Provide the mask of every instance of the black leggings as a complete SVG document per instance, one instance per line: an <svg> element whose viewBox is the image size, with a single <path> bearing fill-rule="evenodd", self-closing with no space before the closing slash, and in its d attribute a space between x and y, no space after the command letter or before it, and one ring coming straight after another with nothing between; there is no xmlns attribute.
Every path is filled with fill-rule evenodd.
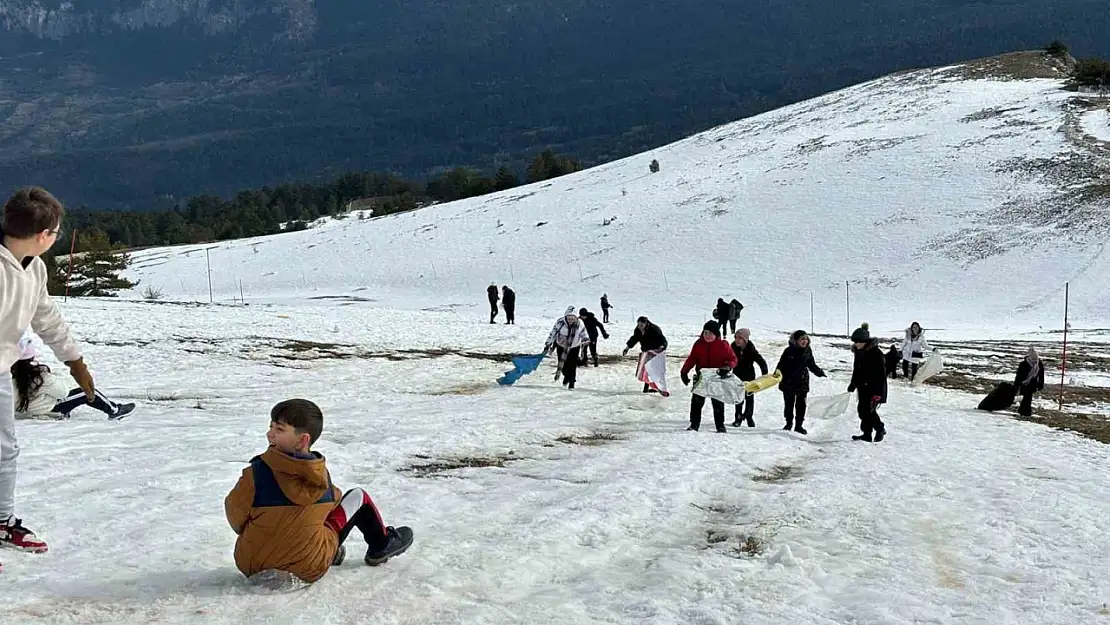
<svg viewBox="0 0 1110 625"><path fill-rule="evenodd" d="M691 426L696 429L700 428L702 410L706 400L704 396L693 394L691 398L690 421ZM725 428L725 406L723 402L717 399L711 399L715 428L720 431Z"/></svg>
<svg viewBox="0 0 1110 625"><path fill-rule="evenodd" d="M807 398L808 392L803 392L783 391L784 401L784 416L785 420L788 424L793 422L800 426L803 422L805 418L807 407Z"/></svg>
<svg viewBox="0 0 1110 625"><path fill-rule="evenodd" d="M117 405L106 397L98 390L94 390L94 398L92 402L89 402L85 393L82 389L78 388L70 391L67 398L56 403L52 411L53 412L67 415L75 409L81 406L87 405L97 409L111 416L115 414L118 410Z"/></svg>
<svg viewBox="0 0 1110 625"><path fill-rule="evenodd" d="M903 360L902 363L903 376L911 379L915 378L918 370L919 364L917 363L911 363L907 360Z"/></svg>

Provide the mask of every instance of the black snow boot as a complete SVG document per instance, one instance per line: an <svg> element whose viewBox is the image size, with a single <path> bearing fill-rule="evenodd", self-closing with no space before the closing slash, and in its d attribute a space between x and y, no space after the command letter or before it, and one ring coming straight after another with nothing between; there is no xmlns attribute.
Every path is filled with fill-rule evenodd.
<svg viewBox="0 0 1110 625"><path fill-rule="evenodd" d="M755 426L754 419L752 416L748 416L747 418L746 416L746 421L747 427L752 428L756 427Z"/></svg>
<svg viewBox="0 0 1110 625"><path fill-rule="evenodd" d="M857 441L872 442L872 438L870 434L863 434L859 435L855 435L851 437L853 441Z"/></svg>
<svg viewBox="0 0 1110 625"><path fill-rule="evenodd" d="M805 435L807 434L807 430L803 426L803 421L799 418L794 426L793 431L800 434Z"/></svg>
<svg viewBox="0 0 1110 625"><path fill-rule="evenodd" d="M346 551L344 545L339 545L336 554L333 559L332 566L340 566L345 559Z"/></svg>
<svg viewBox="0 0 1110 625"><path fill-rule="evenodd" d="M405 552L411 545L414 538L412 529L406 526L396 527L387 527L387 538L384 546L378 549L368 549L364 559L369 566L376 566L384 563L390 559Z"/></svg>
<svg viewBox="0 0 1110 625"><path fill-rule="evenodd" d="M876 429L874 437L874 442L881 442L885 437L886 432L885 431L885 427L881 427Z"/></svg>
<svg viewBox="0 0 1110 625"><path fill-rule="evenodd" d="M788 431L793 429L793 421L791 420L787 420L783 428L781 428L785 431Z"/></svg>

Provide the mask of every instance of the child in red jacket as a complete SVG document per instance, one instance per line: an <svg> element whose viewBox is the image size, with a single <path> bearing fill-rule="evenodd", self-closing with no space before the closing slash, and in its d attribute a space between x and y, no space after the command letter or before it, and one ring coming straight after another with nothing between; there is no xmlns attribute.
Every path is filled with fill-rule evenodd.
<svg viewBox="0 0 1110 625"><path fill-rule="evenodd" d="M689 371L695 368L700 376L702 369L715 369L717 374L723 378L731 377L733 368L737 365L737 358L728 342L721 340L718 322L710 321L704 325L701 337L694 344L681 370L681 378L684 385L690 385ZM690 423L688 430L697 431L700 426L702 409L706 398L694 393L691 400ZM711 398L716 429L717 433L725 433L725 407L723 401Z"/></svg>

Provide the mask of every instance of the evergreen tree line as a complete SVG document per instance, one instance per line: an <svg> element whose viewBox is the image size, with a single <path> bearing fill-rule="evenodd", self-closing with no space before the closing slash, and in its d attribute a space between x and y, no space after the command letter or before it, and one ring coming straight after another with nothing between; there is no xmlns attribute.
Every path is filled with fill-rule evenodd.
<svg viewBox="0 0 1110 625"><path fill-rule="evenodd" d="M346 173L326 184L292 184L241 191L229 199L208 195L194 196L172 209L161 211L102 211L79 208L67 212L66 231L77 231L76 252L90 251L106 244L116 249L207 242L265 235L306 228L314 219L344 213L352 201L373 197L373 215L378 216L407 211L436 202L444 202L482 195L519 186L521 180L512 168L503 165L491 176L470 168L458 167L445 172L425 183L405 179L395 175L375 172ZM526 180L530 183L565 175L584 168L575 159L546 150L536 157L526 170Z"/></svg>

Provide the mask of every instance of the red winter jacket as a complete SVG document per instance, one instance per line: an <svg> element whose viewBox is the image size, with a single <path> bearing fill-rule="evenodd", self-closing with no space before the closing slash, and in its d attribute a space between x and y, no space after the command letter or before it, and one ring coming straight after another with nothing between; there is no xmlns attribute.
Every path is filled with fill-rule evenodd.
<svg viewBox="0 0 1110 625"><path fill-rule="evenodd" d="M735 368L737 364L737 358L728 341L720 339L707 343L703 338L699 338L693 346L688 357L681 370L681 375L686 376L691 369L716 369L726 367L730 369Z"/></svg>

